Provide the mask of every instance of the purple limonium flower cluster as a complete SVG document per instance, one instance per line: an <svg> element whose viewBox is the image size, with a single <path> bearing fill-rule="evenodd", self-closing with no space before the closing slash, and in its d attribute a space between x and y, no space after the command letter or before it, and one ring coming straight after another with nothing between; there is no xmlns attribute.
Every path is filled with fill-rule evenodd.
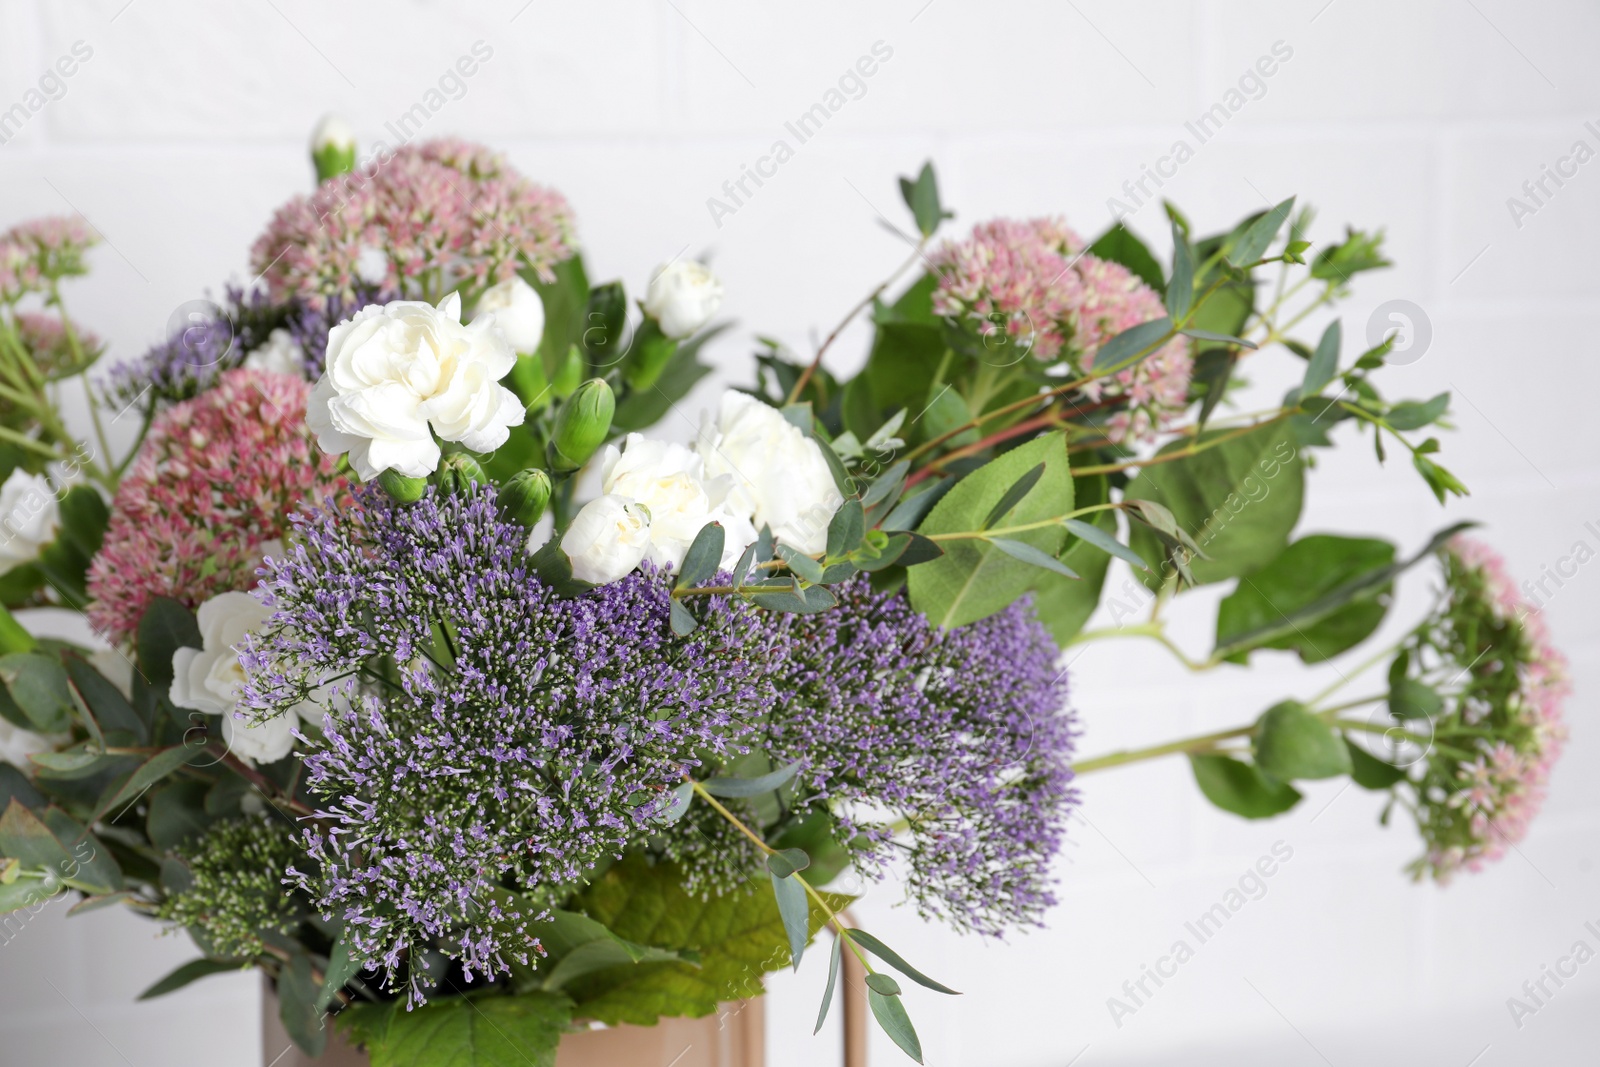
<svg viewBox="0 0 1600 1067"><path fill-rule="evenodd" d="M229 287L221 305L213 305L214 312L174 326L172 334L135 359L118 363L108 372L109 395L118 406L137 406L146 410L192 398L212 387L222 373L246 364L249 353L268 345L273 331L285 329L301 353L301 374L311 381L320 376L330 329L369 303L387 303L394 295L375 289L361 289L353 295L330 297L317 305L299 300L275 304L266 291Z"/></svg>
<svg viewBox="0 0 1600 1067"><path fill-rule="evenodd" d="M944 631L911 607L903 595L875 592L863 577L834 588L840 605L816 615L767 615L770 646L767 680L777 691L765 745L776 762L799 761L806 806L829 806L838 820L838 839L855 849L858 866L904 877L908 895L924 916L986 934L1037 921L1054 902L1050 869L1076 796L1070 763L1078 730L1074 713L1066 709L1066 673L1057 667L1058 648L1026 599L975 623ZM900 825L871 816L891 811Z"/></svg>
<svg viewBox="0 0 1600 1067"><path fill-rule="evenodd" d="M526 931L544 891L581 877L600 860L653 833L686 772L740 750L746 720L766 710L757 661L733 650L749 646L755 615L729 613L688 639L671 635L668 581L654 572L640 572L575 599L561 599L530 570L525 529L498 517L492 488L460 496L429 495L406 507L369 488L346 507L329 506L299 519L298 545L269 565L262 593L276 615L241 658L248 677L241 706L269 716L322 692L323 733L306 758L309 788L320 800L302 840L310 861L289 872L327 916L343 918L351 944L367 965L387 968L395 988L408 978L413 1002L422 1000L424 976L415 969L424 949L444 945L470 977L498 975L539 947Z"/></svg>

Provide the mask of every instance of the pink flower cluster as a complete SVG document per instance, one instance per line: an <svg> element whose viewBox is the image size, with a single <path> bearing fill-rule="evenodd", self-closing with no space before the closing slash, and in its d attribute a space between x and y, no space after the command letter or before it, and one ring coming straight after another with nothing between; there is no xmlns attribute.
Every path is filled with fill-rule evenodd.
<svg viewBox="0 0 1600 1067"><path fill-rule="evenodd" d="M1166 315L1161 297L1123 266L1085 253L1083 240L1057 217L1026 220L997 219L978 225L966 241L946 243L931 258L940 278L932 298L935 314L973 319L986 346L1001 352L1006 345L1046 363L1065 362L1075 373L1090 374L1101 345L1125 329ZM1083 394L1091 401L1111 406L1113 401L1126 401L1106 422L1107 437L1113 441L1146 438L1184 410L1193 366L1189 340L1177 337L1131 369L1085 384Z"/></svg>
<svg viewBox="0 0 1600 1067"><path fill-rule="evenodd" d="M524 263L543 279L553 278L552 267L575 253L574 225L568 203L558 192L533 184L486 148L457 140L439 140L404 146L360 169L325 182L311 196L300 196L281 207L252 249L252 268L265 278L275 299L298 298L317 308L331 296L350 296L359 288L398 292L407 298L436 297L465 279L479 285L506 279Z"/></svg>
<svg viewBox="0 0 1600 1067"><path fill-rule="evenodd" d="M64 320L58 316L39 312L20 312L15 315L14 324L18 338L33 360L47 376L81 369L68 336ZM78 344L83 354L85 364L93 361L103 351L103 344L95 335L80 328L74 327Z"/></svg>
<svg viewBox="0 0 1600 1067"><path fill-rule="evenodd" d="M14 303L26 294L43 291L51 280L86 273L85 252L98 242L98 237L85 221L77 216L51 216L22 222L0 235L0 303Z"/></svg>
<svg viewBox="0 0 1600 1067"><path fill-rule="evenodd" d="M110 526L88 575L90 623L113 639L130 637L151 598L167 595L192 608L220 592L253 588L263 555L281 548L281 540L291 529L290 517L303 504L319 504L344 488L333 458L319 451L303 419L311 386L298 378L248 368L224 372L213 389L160 413L112 504Z"/></svg>
<svg viewBox="0 0 1600 1067"><path fill-rule="evenodd" d="M1467 840L1433 845L1421 864L1441 883L1460 870L1475 871L1500 858L1522 838L1544 802L1549 775L1568 738L1561 708L1571 691L1566 658L1552 645L1542 617L1521 594L1502 557L1482 541L1457 536L1446 549L1463 568L1479 576L1493 616L1515 634L1514 647L1502 651L1514 660L1518 684L1503 709L1468 702L1463 718L1467 724L1488 734L1477 739L1477 758L1458 762L1454 791L1446 802L1467 823Z"/></svg>

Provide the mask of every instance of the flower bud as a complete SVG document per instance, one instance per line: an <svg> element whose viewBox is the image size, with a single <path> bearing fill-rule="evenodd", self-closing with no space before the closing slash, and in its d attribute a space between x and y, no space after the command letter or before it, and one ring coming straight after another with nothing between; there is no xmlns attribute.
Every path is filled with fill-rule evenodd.
<svg viewBox="0 0 1600 1067"><path fill-rule="evenodd" d="M705 265L689 260L678 260L661 267L651 280L642 306L646 315L658 323L664 335L673 339L682 339L694 333L710 320L722 302L723 285Z"/></svg>
<svg viewBox="0 0 1600 1067"><path fill-rule="evenodd" d="M428 483L426 478L406 476L391 467L380 472L377 481L395 502L402 504L414 503L423 496Z"/></svg>
<svg viewBox="0 0 1600 1067"><path fill-rule="evenodd" d="M540 469L530 468L513 476L499 492L498 507L501 516L508 521L516 522L532 530L543 516L552 494L552 483L547 473Z"/></svg>
<svg viewBox="0 0 1600 1067"><path fill-rule="evenodd" d="M678 349L678 342L666 336L654 319L646 318L636 331L624 374L629 385L638 390L647 390L654 386Z"/></svg>
<svg viewBox="0 0 1600 1067"><path fill-rule="evenodd" d="M557 471L573 471L581 467L607 438L615 410L615 399L611 389L604 380L596 378L585 382L563 403L557 414L549 451L550 466Z"/></svg>
<svg viewBox="0 0 1600 1067"><path fill-rule="evenodd" d="M575 344L570 346L564 357L558 360L550 381L552 391L555 397L563 399L571 395L582 381L586 366L582 350Z"/></svg>
<svg viewBox="0 0 1600 1067"><path fill-rule="evenodd" d="M478 300L473 315L474 321L486 314L492 314L496 325L514 350L521 354L532 354L539 348L545 325L545 310L538 292L519 276L514 275L486 289Z"/></svg>
<svg viewBox="0 0 1600 1067"><path fill-rule="evenodd" d="M355 170L357 145L354 131L341 116L330 114L323 117L314 131L311 142L311 156L316 170L318 182Z"/></svg>
<svg viewBox="0 0 1600 1067"><path fill-rule="evenodd" d="M476 485L488 483L489 479L481 464L473 457L464 453L453 453L444 457L437 475L438 481L442 492L447 495L462 495L468 493Z"/></svg>

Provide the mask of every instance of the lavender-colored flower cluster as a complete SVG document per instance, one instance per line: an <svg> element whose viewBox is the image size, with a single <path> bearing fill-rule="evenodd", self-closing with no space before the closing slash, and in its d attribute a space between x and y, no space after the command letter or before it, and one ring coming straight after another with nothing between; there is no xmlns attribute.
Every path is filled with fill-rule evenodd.
<svg viewBox="0 0 1600 1067"><path fill-rule="evenodd" d="M809 616L770 616L768 682L775 687L777 706L769 721L767 747L776 761L800 760L799 779L813 807L827 803L839 819L839 839L854 846L865 867L904 872L908 896L925 916L991 935L1011 926L1037 922L1054 901L1049 870L1075 797L1070 762L1078 727L1066 704L1065 672L1056 667L1058 648L1025 600L967 626L942 631L899 595L874 592L864 578L834 588L841 603L832 610ZM903 820L907 833L897 839L885 823L858 818L857 813L886 810Z"/></svg>
<svg viewBox="0 0 1600 1067"><path fill-rule="evenodd" d="M348 297L336 296L316 305L298 301L276 305L264 290L251 291L230 287L216 314L187 323L136 359L115 364L108 374L109 394L117 405L135 405L146 409L190 399L212 387L222 373L245 364L247 355L268 343L273 330L286 329L303 355L302 373L312 381L321 374L329 330L368 303L387 303L393 296L375 289L364 289Z"/></svg>
<svg viewBox="0 0 1600 1067"><path fill-rule="evenodd" d="M322 740L306 759L310 786L321 802L303 841L313 863L292 874L327 914L341 916L357 953L399 978L427 946L453 944L469 976L499 974L536 947L524 929L536 908L514 896L571 880L654 831L684 773L736 746L747 718L764 710L757 662L729 650L749 645L754 615L732 615L685 640L670 632L668 584L654 573L638 573L577 599L560 599L529 570L523 528L500 520L490 488L462 497L429 496L405 508L369 489L349 509L327 508L300 521L300 544L271 566L264 593L276 613L271 628L242 659L249 678L243 705L270 716L339 679L342 696L328 701ZM412 998L421 1000L421 974L411 972Z"/></svg>

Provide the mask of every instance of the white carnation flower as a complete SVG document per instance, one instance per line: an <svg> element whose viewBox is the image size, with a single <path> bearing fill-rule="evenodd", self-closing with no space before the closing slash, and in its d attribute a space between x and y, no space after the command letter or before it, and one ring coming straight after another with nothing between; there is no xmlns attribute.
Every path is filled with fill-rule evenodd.
<svg viewBox="0 0 1600 1067"><path fill-rule="evenodd" d="M702 457L684 445L648 439L635 432L626 436L622 450L608 444L601 455L601 486L604 493L619 496L643 505L649 514L650 543L644 557L659 566L677 569L701 528L712 521L724 525L724 550L720 566L731 568L747 545L755 541L756 533L747 516L735 513L725 505L733 481L727 478L706 479Z"/></svg>
<svg viewBox="0 0 1600 1067"><path fill-rule="evenodd" d="M793 549L814 556L826 550L828 524L843 501L820 443L787 421L780 411L746 394L728 390L721 398L717 416L703 427L697 443L708 478L728 477L732 487L726 502L729 509L748 517L756 530L769 525L776 538Z"/></svg>
<svg viewBox="0 0 1600 1067"><path fill-rule="evenodd" d="M288 330L280 328L271 331L266 343L248 353L243 362L243 367L305 378L305 354L302 347Z"/></svg>
<svg viewBox="0 0 1600 1067"><path fill-rule="evenodd" d="M577 513L561 541L561 549L570 558L574 577L599 586L616 581L636 569L651 546L651 524L646 510L625 497L608 494L591 501Z"/></svg>
<svg viewBox="0 0 1600 1067"><path fill-rule="evenodd" d="M514 366L516 354L488 319L465 326L460 321L460 294L451 293L436 307L419 301L396 301L384 306L370 305L330 331L325 372L311 393L306 420L325 452L346 453L361 479L369 481L388 468L410 477L425 477L436 469L441 452L434 435L477 452L493 451L508 439L510 427L523 423L524 408L513 392L498 383Z"/></svg>

